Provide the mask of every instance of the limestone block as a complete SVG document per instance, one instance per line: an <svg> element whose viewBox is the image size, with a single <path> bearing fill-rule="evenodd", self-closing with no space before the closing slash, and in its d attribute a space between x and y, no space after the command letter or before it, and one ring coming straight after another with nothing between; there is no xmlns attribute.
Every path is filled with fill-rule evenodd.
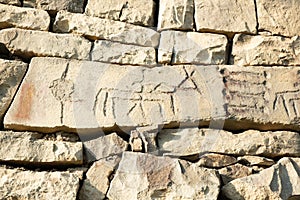
<svg viewBox="0 0 300 200"><path fill-rule="evenodd" d="M154 0L138 0L140 1L132 0L124 0L116 1L106 0L102 1L94 0L89 0L86 7L85 14L96 17L112 19L113 20L118 20L134 24L146 26L154 26L155 4Z"/></svg>
<svg viewBox="0 0 300 200"><path fill-rule="evenodd" d="M235 33L239 32L246 33L256 33L256 24L257 26L256 17L255 6L253 0L238 0L234 1L228 0L195 0L195 19L196 27L197 31L206 31L224 33Z"/></svg>
<svg viewBox="0 0 300 200"><path fill-rule="evenodd" d="M219 170L218 171L221 177L223 184L226 184L236 179L245 177L250 175L253 174L253 170L250 168L246 166L242 165L238 163L237 164L225 167Z"/></svg>
<svg viewBox="0 0 300 200"><path fill-rule="evenodd" d="M20 0L0 0L0 3L5 4L13 5L20 6L21 4Z"/></svg>
<svg viewBox="0 0 300 200"><path fill-rule="evenodd" d="M194 64L225 64L227 59L227 40L226 36L222 35L213 34L205 33L187 32L171 31L162 31L160 41L158 52L158 62L162 63L175 64L193 63Z"/></svg>
<svg viewBox="0 0 300 200"><path fill-rule="evenodd" d="M103 19L96 17L87 16L82 14L77 14L71 13L64 11L60 11L57 15L54 24L54 31L62 33L73 33L83 35L90 38L95 40L100 39L109 40L129 44L134 44L142 46L154 47L158 46L160 34L152 29L144 27L134 25L123 22L115 21L108 19Z"/></svg>
<svg viewBox="0 0 300 200"><path fill-rule="evenodd" d="M192 0L160 0L159 9L158 26L158 30L174 29L181 30L192 30L194 25L193 18L194 20L194 1Z"/></svg>
<svg viewBox="0 0 300 200"><path fill-rule="evenodd" d="M275 164L274 160L262 157L256 156L242 156L244 157L239 157L238 160L240 162L242 162L250 166L261 166L268 167L273 165L274 164Z"/></svg>
<svg viewBox="0 0 300 200"><path fill-rule="evenodd" d="M92 61L98 61L111 63L122 64L141 65L150 66L154 66L156 63L156 53L154 48L152 47L144 47L132 45L124 44L103 40L99 40L94 43L94 46L91 52L91 57Z"/></svg>
<svg viewBox="0 0 300 200"><path fill-rule="evenodd" d="M214 168L226 167L226 166L234 164L238 161L237 160L235 157L227 155L212 153L208 153L198 157L200 157L200 159L196 164L203 167Z"/></svg>
<svg viewBox="0 0 300 200"><path fill-rule="evenodd" d="M8 29L0 30L0 43L3 43L6 47L11 53L27 59L34 56L55 57L59 57L79 59L89 59L89 54L91 47L91 43L87 40L79 36L72 35L68 34L58 34L41 31L26 30L15 28Z"/></svg>
<svg viewBox="0 0 300 200"><path fill-rule="evenodd" d="M279 36L259 36L261 35L254 36L239 34L234 37L233 48L232 52L231 63L237 65L270 65L268 66L277 65L300 65L300 39L298 36L291 38L287 38Z"/></svg>
<svg viewBox="0 0 300 200"><path fill-rule="evenodd" d="M49 11L53 13L55 13L61 10L66 10L70 12L77 13L81 13L83 12L84 0L24 0L22 4L26 7L31 7L39 9L41 9Z"/></svg>

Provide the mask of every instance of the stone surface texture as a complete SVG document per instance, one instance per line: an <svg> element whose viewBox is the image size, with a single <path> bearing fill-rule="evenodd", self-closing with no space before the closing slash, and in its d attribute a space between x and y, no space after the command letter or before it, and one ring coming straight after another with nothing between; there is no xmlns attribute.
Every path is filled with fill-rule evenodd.
<svg viewBox="0 0 300 200"><path fill-rule="evenodd" d="M89 0L85 10L85 14L96 17L105 18L122 21L139 25L146 26L154 26L155 4L155 2L151 0L138 0L140 1L132 0L125 0L115 1L107 0L101 1L93 0Z"/></svg>
<svg viewBox="0 0 300 200"><path fill-rule="evenodd" d="M13 5L20 6L21 5L21 1L19 0L0 0L0 3L5 4Z"/></svg>
<svg viewBox="0 0 300 200"><path fill-rule="evenodd" d="M183 64L187 63L200 64L225 64L227 60L227 40L226 36L222 35L213 34L205 33L187 32L171 31L162 31L160 41L158 52L158 63L175 64Z"/></svg>
<svg viewBox="0 0 300 200"><path fill-rule="evenodd" d="M83 11L84 4L84 0L24 0L22 4L26 7L32 7L34 8L46 10L51 12L54 13L61 10L66 10L70 12L77 13L82 13Z"/></svg>
<svg viewBox="0 0 300 200"><path fill-rule="evenodd" d="M233 164L237 163L237 159L235 157L226 155L211 153L207 153L209 154L205 154L202 156L200 156L200 160L197 163L197 165L204 167L212 168L216 168L225 167L229 165L233 165Z"/></svg>
<svg viewBox="0 0 300 200"><path fill-rule="evenodd" d="M195 19L196 27L197 31L204 31L224 33L238 33L240 32L245 33L249 33L256 34L256 27L257 23L256 20L255 5L253 0L238 0L234 1L228 0L195 0Z"/></svg>
<svg viewBox="0 0 300 200"><path fill-rule="evenodd" d="M221 177L223 184L226 184L232 181L233 180L240 178L246 177L252 174L253 174L253 170L250 168L246 166L242 165L238 163L237 164L225 167L219 170L218 171Z"/></svg>
<svg viewBox="0 0 300 200"><path fill-rule="evenodd" d="M242 156L244 157L240 157L239 156L238 161L243 162L250 166L271 166L275 164L274 160L262 157L256 156Z"/></svg>
<svg viewBox="0 0 300 200"><path fill-rule="evenodd" d="M23 8L15 6L6 5L0 4L0 29L14 27L26 29L41 30L47 31L49 29L50 21L50 17L46 11L35 9L27 8Z"/></svg>

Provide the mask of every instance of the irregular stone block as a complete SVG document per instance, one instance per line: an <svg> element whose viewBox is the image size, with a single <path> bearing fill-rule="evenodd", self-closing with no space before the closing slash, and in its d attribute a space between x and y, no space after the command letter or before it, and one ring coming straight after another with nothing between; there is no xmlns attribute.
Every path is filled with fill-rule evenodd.
<svg viewBox="0 0 300 200"><path fill-rule="evenodd" d="M300 65L300 37L287 38L278 36L255 36L239 34L234 37L233 47L232 52L231 63L237 65L291 65Z"/></svg>
<svg viewBox="0 0 300 200"><path fill-rule="evenodd" d="M222 188L222 192L230 199L234 200L253 199L259 200L272 199L279 199L286 200L293 196L300 196L300 178L299 174L300 170L300 158L282 158L277 164L260 172L259 174L255 174L242 178L234 180L229 183Z"/></svg>
<svg viewBox="0 0 300 200"><path fill-rule="evenodd" d="M26 29L41 30L48 30L50 23L50 17L46 11L39 10L37 9L26 8L22 8L15 6L6 5L0 4L0 29L15 27Z"/></svg>
<svg viewBox="0 0 300 200"><path fill-rule="evenodd" d="M253 174L253 170L250 168L246 166L240 164L236 164L234 165L225 167L219 170L218 171L222 179L223 184L226 184L236 179L245 177L250 175Z"/></svg>
<svg viewBox="0 0 300 200"><path fill-rule="evenodd" d="M212 153L208 153L198 157L200 157L200 159L196 164L203 167L216 168L225 167L229 165L235 164L237 161L237 159L235 157L226 155Z"/></svg>
<svg viewBox="0 0 300 200"><path fill-rule="evenodd" d="M275 164L274 160L262 157L256 156L242 156L244 157L239 157L238 160L240 162L242 162L248 165L249 166L261 166L268 167L273 165L274 164Z"/></svg>
<svg viewBox="0 0 300 200"><path fill-rule="evenodd" d="M42 135L41 134L25 132L20 132L2 131L0 134L0 160L3 161L23 163L32 163L40 165L45 164L60 165L83 164L83 148L81 142L50 141L48 140L41 139Z"/></svg>
<svg viewBox="0 0 300 200"><path fill-rule="evenodd" d="M132 45L118 43L116 42L107 41L103 40L99 40L94 43L94 46L91 52L91 57L92 61L97 61L113 63L122 64L142 65L149 66L154 66L156 63L156 53L154 48L152 47L144 47Z"/></svg>
<svg viewBox="0 0 300 200"><path fill-rule="evenodd" d="M198 64L225 64L227 59L227 50L226 50L228 42L226 36L222 35L213 34L205 33L187 32L171 31L164 31L161 33L161 37L158 52L158 63L179 64L189 63Z"/></svg>
<svg viewBox="0 0 300 200"><path fill-rule="evenodd" d="M186 156L208 152L211 152L234 155L259 155L267 157L276 157L288 155L293 156L300 156L300 150L299 146L300 138L299 134L295 132L281 131L271 132L273 131L264 132L249 130L239 134L233 134L229 132L221 130L191 128L189 129L168 129L162 130L158 136L158 145L160 150L164 155L179 156Z"/></svg>
<svg viewBox="0 0 300 200"><path fill-rule="evenodd" d="M118 20L139 25L148 26L154 26L155 4L154 0L138 0L140 1L132 0L125 0L115 1L105 0L101 1L93 0L89 0L84 13L88 15L102 18L106 18L114 20Z"/></svg>
<svg viewBox="0 0 300 200"><path fill-rule="evenodd" d="M192 0L171 0L173 1L165 0L160 0L159 3L159 9L158 26L158 30L172 29L183 30L192 30L194 25L193 21L194 19L194 1Z"/></svg>
<svg viewBox="0 0 300 200"><path fill-rule="evenodd" d="M21 4L20 0L0 0L0 3L5 4L13 5L20 6Z"/></svg>
<svg viewBox="0 0 300 200"><path fill-rule="evenodd" d="M234 1L228 0L195 0L195 19L196 27L197 31L206 31L222 33L235 33L239 32L246 33L257 33L256 26L257 25L256 16L255 5L253 0L238 0Z"/></svg>
<svg viewBox="0 0 300 200"><path fill-rule="evenodd" d="M66 10L70 12L77 13L81 13L83 12L84 0L24 0L22 4L26 7L30 7L46 10L55 13L61 10Z"/></svg>
<svg viewBox="0 0 300 200"><path fill-rule="evenodd" d="M93 164L88 171L86 175L86 178L83 183L80 193L79 199L82 200L90 200L101 199L105 199L110 183L110 180L111 176L116 169L118 164L119 164L121 158L118 156L114 156L103 159L102 159L94 163Z"/></svg>
<svg viewBox="0 0 300 200"><path fill-rule="evenodd" d="M60 171L48 172L44 171L40 172L34 171L26 171L18 169L9 169L2 167L0 169L0 191L2 199L11 199L34 200L48 199L55 200L75 200L76 198L77 191L79 187L79 179L77 173L71 173L67 171Z"/></svg>
<svg viewBox="0 0 300 200"><path fill-rule="evenodd" d="M300 18L298 14L300 11L300 2L296 0L285 0L287 1L274 0L270 1L266 0L256 0L257 8L257 12L258 18L259 30L272 32L270 33L275 34L293 37L292 36L299 35L300 27Z"/></svg>
<svg viewBox="0 0 300 200"><path fill-rule="evenodd" d="M89 54L91 47L91 43L87 40L79 36L72 35L68 34L58 34L41 31L26 30L15 28L8 29L0 30L0 43L3 43L6 47L11 53L27 59L34 56L57 57L69 58L80 59L89 59Z"/></svg>
<svg viewBox="0 0 300 200"><path fill-rule="evenodd" d="M165 199L207 199L216 200L218 196L220 182L215 170L208 169L197 167L194 164L166 157L157 157L152 155L140 153L124 152L118 168L109 188L107 195L109 199L121 200L122 199L159 199L163 197ZM120 188L126 188L126 190L120 190Z"/></svg>
<svg viewBox="0 0 300 200"><path fill-rule="evenodd" d="M9 107L20 84L26 72L28 64L18 61L6 60L0 59L0 112L0 119L2 122L4 115Z"/></svg>
<svg viewBox="0 0 300 200"><path fill-rule="evenodd" d="M158 46L160 34L155 31L151 29L122 22L115 21L108 19L103 19L96 17L92 17L81 14L77 14L71 13L64 11L60 11L57 15L54 24L54 31L62 33L73 33L83 35L90 38L95 40L100 39L109 40L129 44L134 44L142 46L156 47Z"/></svg>
<svg viewBox="0 0 300 200"><path fill-rule="evenodd" d="M95 62L70 60L55 58L32 58L29 70L16 97L5 118L5 127L20 130L38 130L42 132L63 130L70 131L98 130L102 128L110 128L117 125L121 128L125 128L167 124L174 122L181 122L186 125L191 124L198 126L199 121L208 121L225 117L223 98L223 80L215 66L170 66L151 68L136 66L124 66ZM23 106L26 101L28 106ZM49 75L44 78L43 74ZM210 91L216 92L211 95Z"/></svg>

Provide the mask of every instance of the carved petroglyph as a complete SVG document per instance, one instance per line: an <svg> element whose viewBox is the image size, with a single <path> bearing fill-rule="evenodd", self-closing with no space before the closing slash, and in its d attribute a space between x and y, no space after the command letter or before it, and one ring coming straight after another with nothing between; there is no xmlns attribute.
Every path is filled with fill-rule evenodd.
<svg viewBox="0 0 300 200"><path fill-rule="evenodd" d="M300 102L300 90L296 90L294 91L290 91L280 92L276 93L276 98L274 102L274 106L273 109L276 110L277 110L281 103L289 117L291 118L289 119L298 119L299 121L300 115L300 106L299 108Z"/></svg>

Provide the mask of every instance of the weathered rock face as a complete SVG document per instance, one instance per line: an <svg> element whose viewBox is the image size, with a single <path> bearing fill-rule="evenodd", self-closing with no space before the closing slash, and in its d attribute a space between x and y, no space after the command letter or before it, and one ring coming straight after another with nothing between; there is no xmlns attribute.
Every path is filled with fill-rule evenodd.
<svg viewBox="0 0 300 200"><path fill-rule="evenodd" d="M204 31L224 33L232 33L236 32L251 33L256 33L256 24L257 26L256 18L254 0L239 0L235 1L227 0L195 0L195 20L197 31Z"/></svg>
<svg viewBox="0 0 300 200"><path fill-rule="evenodd" d="M192 30L194 25L193 19L194 11L194 1L192 0L174 0L170 1L166 0L160 0L159 3L159 9L158 26L158 30L174 29L181 30Z"/></svg>
<svg viewBox="0 0 300 200"><path fill-rule="evenodd" d="M85 14L92 16L103 18L106 18L114 20L118 20L139 25L148 26L154 26L155 2L151 0L138 0L140 1L132 0L123 0L115 2L108 0L101 1L93 0L89 0L85 12Z"/></svg>
<svg viewBox="0 0 300 200"><path fill-rule="evenodd" d="M108 19L103 19L95 17L92 17L81 14L77 14L61 11L57 14L54 26L54 31L62 33L73 33L83 35L93 39L102 39L114 41L123 43L140 45L141 46L157 47L159 40L160 35L155 31L149 28L142 27L129 24L122 22L115 21Z"/></svg>
<svg viewBox="0 0 300 200"><path fill-rule="evenodd" d="M15 27L27 29L40 30L48 30L50 23L50 17L46 11L44 11L36 9L26 8L22 8L15 6L6 5L0 4L0 29Z"/></svg>
<svg viewBox="0 0 300 200"><path fill-rule="evenodd" d="M247 199L251 200L276 199L281 199L286 200L290 197L300 195L300 178L299 174L300 168L300 158L283 158L275 165L269 168L262 171L258 174L253 175L239 179L233 181L224 186L222 190L225 195L230 199L238 200Z"/></svg>
<svg viewBox="0 0 300 200"><path fill-rule="evenodd" d="M66 10L70 12L81 13L83 12L84 0L24 0L22 4L26 7L32 7L49 11L54 13L60 10Z"/></svg>
<svg viewBox="0 0 300 200"><path fill-rule="evenodd" d="M212 153L208 153L198 157L200 157L200 159L197 163L197 165L204 167L214 168L218 168L223 167L234 164L238 161L237 160L235 157L226 155Z"/></svg>
<svg viewBox="0 0 300 200"><path fill-rule="evenodd" d="M300 27L299 22L300 24L300 19L298 15L300 10L299 5L300 7L300 2L295 0L289 0L285 1L275 0L270 1L266 0L257 0L257 11L259 27L259 30L268 31L273 34L277 34L291 37L294 36L299 35Z"/></svg>
<svg viewBox="0 0 300 200"><path fill-rule="evenodd" d="M67 58L82 59L88 59L91 47L91 43L87 40L78 36L73 35L61 34L57 34L40 31L26 30L15 28L8 29L0 30L0 43L3 43L9 51L13 54L26 58L30 58L34 56L63 57Z"/></svg>
<svg viewBox="0 0 300 200"><path fill-rule="evenodd" d="M223 184L226 184L236 179L246 177L252 174L253 172L254 171L250 168L246 166L242 165L238 163L237 164L225 167L219 170L218 171L221 177Z"/></svg>
<svg viewBox="0 0 300 200"><path fill-rule="evenodd" d="M48 199L59 200L75 200L76 198L77 191L79 187L79 179L76 173L71 173L66 171L56 172L44 172L26 171L18 169L9 169L2 167L0 169L0 191L2 199L11 199L34 200L44 200Z"/></svg>
<svg viewBox="0 0 300 200"><path fill-rule="evenodd" d="M299 144L300 138L299 134L295 132L280 131L274 132L263 132L251 130L238 134L233 134L229 132L221 130L192 128L190 129L170 129L162 130L158 136L158 143L160 151L165 155L178 156L185 156L204 153L205 152L213 152L237 155L260 155L268 157L273 157L289 155L292 156L300 156L300 151Z"/></svg>
<svg viewBox="0 0 300 200"><path fill-rule="evenodd" d="M242 156L244 157L239 157L238 160L239 161L244 163L250 166L271 166L275 164L274 160L262 157L256 156Z"/></svg>
<svg viewBox="0 0 300 200"><path fill-rule="evenodd" d="M149 66L155 66L156 62L156 53L154 48L152 47L144 47L132 45L118 43L116 42L107 41L103 40L99 40L94 43L94 46L91 52L91 57L92 61L97 61L113 63L122 64L142 65Z"/></svg>
<svg viewBox="0 0 300 200"><path fill-rule="evenodd" d="M108 191L108 198L113 199L154 199L158 198L171 199L210 199L212 200L217 199L219 184L219 180L215 170L200 168L190 163L166 157L156 157L156 156L139 153L124 152L121 161ZM123 186L127 190L120 190Z"/></svg>
<svg viewBox="0 0 300 200"><path fill-rule="evenodd" d="M270 65L268 66L277 65L300 65L300 38L298 37L289 38L278 36L263 36L259 35L255 36L239 34L234 37L234 41L232 53L231 63L237 65Z"/></svg>
<svg viewBox="0 0 300 200"><path fill-rule="evenodd" d="M227 48L227 40L226 36L206 33L185 32L173 31L164 31L161 33L161 37L158 52L158 62L162 63L173 64L183 64L187 63L200 64L225 64L227 57L226 46Z"/></svg>
<svg viewBox="0 0 300 200"><path fill-rule="evenodd" d="M0 119L3 120L4 115L12 101L17 89L21 82L23 77L24 76L27 69L27 64L19 61L12 61L0 59L0 111Z"/></svg>
<svg viewBox="0 0 300 200"><path fill-rule="evenodd" d="M20 6L21 4L20 0L0 0L0 3L12 5L15 5Z"/></svg>
<svg viewBox="0 0 300 200"><path fill-rule="evenodd" d="M69 165L76 164L78 165L83 163L83 150L81 142L50 141L42 139L42 135L37 133L21 132L13 132L9 131L5 132L0 132L0 143L1 147L0 154L0 161L16 162L21 163L29 163L41 165L43 164L60 165Z"/></svg>

